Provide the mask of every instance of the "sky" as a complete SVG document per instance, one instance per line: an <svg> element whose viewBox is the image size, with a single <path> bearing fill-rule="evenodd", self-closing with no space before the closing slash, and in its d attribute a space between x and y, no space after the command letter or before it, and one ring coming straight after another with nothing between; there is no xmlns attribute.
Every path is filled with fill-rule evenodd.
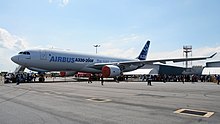
<svg viewBox="0 0 220 124"><path fill-rule="evenodd" d="M78 52L85 53L95 54L95 47L92 46L99 43L98 54L109 56L127 58L136 58L147 40L151 41L148 58L151 59L183 57L182 49L183 45L192 45L192 56L208 56L216 52L220 52L220 9L220 0L0 0L0 71L14 71L17 65L10 60L11 56L16 54L23 49L40 48L53 48ZM220 61L219 53L214 58L207 61ZM205 61L193 62L193 65L204 65Z"/></svg>

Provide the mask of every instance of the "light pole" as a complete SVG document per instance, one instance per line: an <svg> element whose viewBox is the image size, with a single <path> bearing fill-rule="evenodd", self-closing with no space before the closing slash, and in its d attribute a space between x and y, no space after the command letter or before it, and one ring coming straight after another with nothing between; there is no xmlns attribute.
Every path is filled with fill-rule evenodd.
<svg viewBox="0 0 220 124"><path fill-rule="evenodd" d="M99 45L93 45L96 49L96 55L97 53L97 48L101 46Z"/></svg>

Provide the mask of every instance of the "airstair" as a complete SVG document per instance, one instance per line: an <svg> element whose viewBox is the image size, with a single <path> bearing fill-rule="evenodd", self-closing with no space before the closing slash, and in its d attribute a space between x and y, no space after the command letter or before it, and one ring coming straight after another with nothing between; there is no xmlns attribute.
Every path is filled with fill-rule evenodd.
<svg viewBox="0 0 220 124"><path fill-rule="evenodd" d="M26 67L20 65L17 67L16 68L14 72L15 74L20 72L24 72L25 68Z"/></svg>

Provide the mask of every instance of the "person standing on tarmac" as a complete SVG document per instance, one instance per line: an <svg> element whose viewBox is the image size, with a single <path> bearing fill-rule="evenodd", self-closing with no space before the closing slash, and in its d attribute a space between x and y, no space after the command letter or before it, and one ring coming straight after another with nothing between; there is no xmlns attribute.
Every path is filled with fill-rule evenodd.
<svg viewBox="0 0 220 124"><path fill-rule="evenodd" d="M220 82L220 75L218 75L216 79L217 79L217 83L219 86Z"/></svg>
<svg viewBox="0 0 220 124"><path fill-rule="evenodd" d="M92 83L92 75L90 74L88 79L88 83Z"/></svg>
<svg viewBox="0 0 220 124"><path fill-rule="evenodd" d="M101 85L104 85L104 82L103 75L101 75Z"/></svg>
<svg viewBox="0 0 220 124"><path fill-rule="evenodd" d="M36 74L31 75L33 76L34 83L36 80L36 76L37 78Z"/></svg>
<svg viewBox="0 0 220 124"><path fill-rule="evenodd" d="M151 75L149 75L148 78L148 84L146 85L152 86L151 82L152 80Z"/></svg>
<svg viewBox="0 0 220 124"><path fill-rule="evenodd" d="M119 83L120 78L119 80L119 78L121 77L117 76L115 78L114 76L114 81L115 79L116 83Z"/></svg>
<svg viewBox="0 0 220 124"><path fill-rule="evenodd" d="M20 82L20 75L18 73L16 76L16 82L18 86Z"/></svg>
<svg viewBox="0 0 220 124"><path fill-rule="evenodd" d="M184 85L185 78L184 75L181 75L181 80Z"/></svg>

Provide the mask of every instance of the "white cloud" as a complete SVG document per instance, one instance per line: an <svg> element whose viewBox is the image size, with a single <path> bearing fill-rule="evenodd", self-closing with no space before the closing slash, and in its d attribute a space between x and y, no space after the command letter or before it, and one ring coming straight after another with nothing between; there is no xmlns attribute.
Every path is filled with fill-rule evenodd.
<svg viewBox="0 0 220 124"><path fill-rule="evenodd" d="M2 28L0 28L0 47L6 48L10 50L19 50L27 48L27 42L23 39L15 35L13 35L6 30Z"/></svg>
<svg viewBox="0 0 220 124"><path fill-rule="evenodd" d="M129 43L133 43L142 42L145 40L147 40L146 37L147 36L143 36L135 34L128 34L124 35L121 35L116 38L112 39L111 39L108 41L105 42L109 42L119 45L117 44L122 45Z"/></svg>
<svg viewBox="0 0 220 124"><path fill-rule="evenodd" d="M15 54L19 51L23 49L26 49L28 46L28 44L24 39L10 33L5 29L1 28L0 29L0 62L1 60L0 68L1 66L0 70L3 71L1 70L13 71L15 69L16 65L12 62L10 58L11 58L11 56Z"/></svg>
<svg viewBox="0 0 220 124"><path fill-rule="evenodd" d="M49 3L55 3L62 7L63 7L69 4L70 0L49 0Z"/></svg>
<svg viewBox="0 0 220 124"><path fill-rule="evenodd" d="M142 44L144 45L146 39L145 38L145 37L135 34L130 34L128 35L120 35L119 37L112 39L109 40L102 43L100 48L98 48L98 53L102 55L123 58L136 58L138 55L140 50L134 47L138 44Z"/></svg>
<svg viewBox="0 0 220 124"><path fill-rule="evenodd" d="M114 57L123 58L128 58L133 59L137 57L137 55L134 53L136 53L134 48L132 48L125 50L117 48L109 48L105 50L100 53L100 55L110 56ZM134 57L135 55L136 57Z"/></svg>
<svg viewBox="0 0 220 124"><path fill-rule="evenodd" d="M69 2L69 0L62 0L62 2L61 2L63 6L66 6Z"/></svg>

